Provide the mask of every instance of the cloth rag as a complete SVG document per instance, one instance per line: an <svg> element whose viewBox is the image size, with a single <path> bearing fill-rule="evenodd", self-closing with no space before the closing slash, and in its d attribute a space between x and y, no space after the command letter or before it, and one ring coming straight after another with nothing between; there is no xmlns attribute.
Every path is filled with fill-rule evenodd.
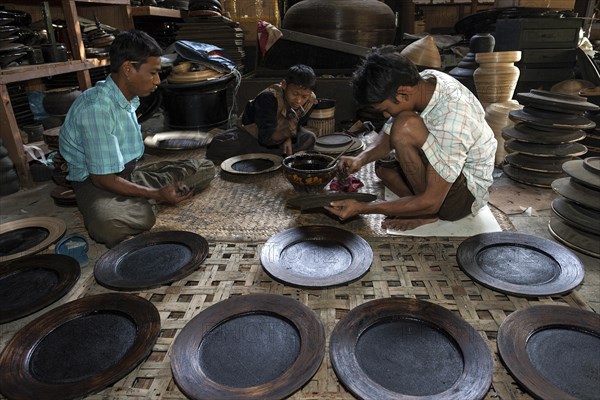
<svg viewBox="0 0 600 400"><path fill-rule="evenodd" d="M350 192L356 192L360 188L365 185L357 178L353 176L348 176L347 178L343 179L334 178L329 185L329 189L333 191Z"/></svg>

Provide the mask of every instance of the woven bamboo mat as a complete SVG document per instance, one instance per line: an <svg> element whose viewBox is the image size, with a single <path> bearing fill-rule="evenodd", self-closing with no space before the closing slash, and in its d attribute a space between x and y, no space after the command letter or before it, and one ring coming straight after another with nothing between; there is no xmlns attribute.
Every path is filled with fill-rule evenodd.
<svg viewBox="0 0 600 400"><path fill-rule="evenodd" d="M388 236L385 230L381 228L382 215L362 215L351 220L342 222L322 209L315 212L300 211L286 207L286 201L303 194L294 190L280 170L265 174L255 175L237 175L221 171L217 165L217 175L208 188L196 195L188 202L172 207L161 207L154 230L188 230L199 234L210 240L237 241L249 241L264 240L281 231L295 226L312 225L332 225L351 231L356 234L369 237L381 237ZM365 185L358 191L375 195L380 199L384 199L384 186L375 175L373 162L355 174ZM179 152L165 152L145 155L145 162L158 160L203 157L204 149ZM506 215L493 207L491 209L503 230L514 230L512 224Z"/></svg>
<svg viewBox="0 0 600 400"><path fill-rule="evenodd" d="M185 399L173 380L170 368L170 347L178 333L196 315L212 305L230 297L254 293L271 293L290 297L303 303L315 311L323 323L328 338L339 319L356 306L374 299L393 297L417 298L444 306L469 323L480 333L493 355L494 361L493 383L485 399L531 399L522 392L501 364L496 349L496 335L499 326L507 315L516 310L542 304L553 304L591 310L576 292L563 296L526 299L494 292L473 282L459 268L456 261L456 251L462 239L392 237L388 238L366 238L373 250L374 257L371 269L362 279L341 287L306 290L289 287L274 281L263 270L260 263L260 252L264 242L211 242L208 256L197 271L171 285L135 293L153 302L161 316L161 334L149 357L127 376L108 388L87 398L95 399ZM323 363L313 378L290 398L297 399L349 399L353 398L341 385L332 368L327 351ZM82 297L111 291L95 283L91 267L86 267L78 285L61 303ZM4 344L17 330L37 315L13 323L0 326Z"/></svg>

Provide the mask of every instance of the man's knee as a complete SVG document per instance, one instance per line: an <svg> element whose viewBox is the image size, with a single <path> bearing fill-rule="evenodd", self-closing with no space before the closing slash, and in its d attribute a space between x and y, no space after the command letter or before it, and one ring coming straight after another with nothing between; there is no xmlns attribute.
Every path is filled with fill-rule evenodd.
<svg viewBox="0 0 600 400"><path fill-rule="evenodd" d="M147 207L141 207L135 219L124 219L117 216L110 217L102 220L90 221L86 221L86 226L88 230L90 237L97 242L104 244L109 248L113 247L129 237L150 230L154 225L156 221L156 217L150 205Z"/></svg>
<svg viewBox="0 0 600 400"><path fill-rule="evenodd" d="M390 139L394 148L413 147L420 148L425 141L429 133L429 132L421 117L412 111L402 111L395 119L390 132Z"/></svg>

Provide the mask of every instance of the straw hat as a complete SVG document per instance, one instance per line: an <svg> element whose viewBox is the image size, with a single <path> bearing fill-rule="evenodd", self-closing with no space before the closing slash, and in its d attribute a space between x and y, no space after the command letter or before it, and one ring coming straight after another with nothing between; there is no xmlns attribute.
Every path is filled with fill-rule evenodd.
<svg viewBox="0 0 600 400"><path fill-rule="evenodd" d="M400 53L405 56L418 66L436 68L440 68L442 65L440 53L432 36L428 35L406 46Z"/></svg>

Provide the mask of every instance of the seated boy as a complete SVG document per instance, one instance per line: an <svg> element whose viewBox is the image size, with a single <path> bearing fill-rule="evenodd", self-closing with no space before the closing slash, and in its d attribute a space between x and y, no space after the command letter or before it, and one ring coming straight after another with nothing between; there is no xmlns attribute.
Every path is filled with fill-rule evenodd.
<svg viewBox="0 0 600 400"><path fill-rule="evenodd" d="M207 158L216 161L222 161L228 158L244 154L255 153L267 153L281 155L288 155L303 151L312 150L316 139L314 134L301 126L307 122L311 109L317 102L316 97L312 89L316 82L316 77L312 67L300 64L289 68L285 77L280 83L269 86L247 104L236 128L232 128L216 136L207 148Z"/></svg>

